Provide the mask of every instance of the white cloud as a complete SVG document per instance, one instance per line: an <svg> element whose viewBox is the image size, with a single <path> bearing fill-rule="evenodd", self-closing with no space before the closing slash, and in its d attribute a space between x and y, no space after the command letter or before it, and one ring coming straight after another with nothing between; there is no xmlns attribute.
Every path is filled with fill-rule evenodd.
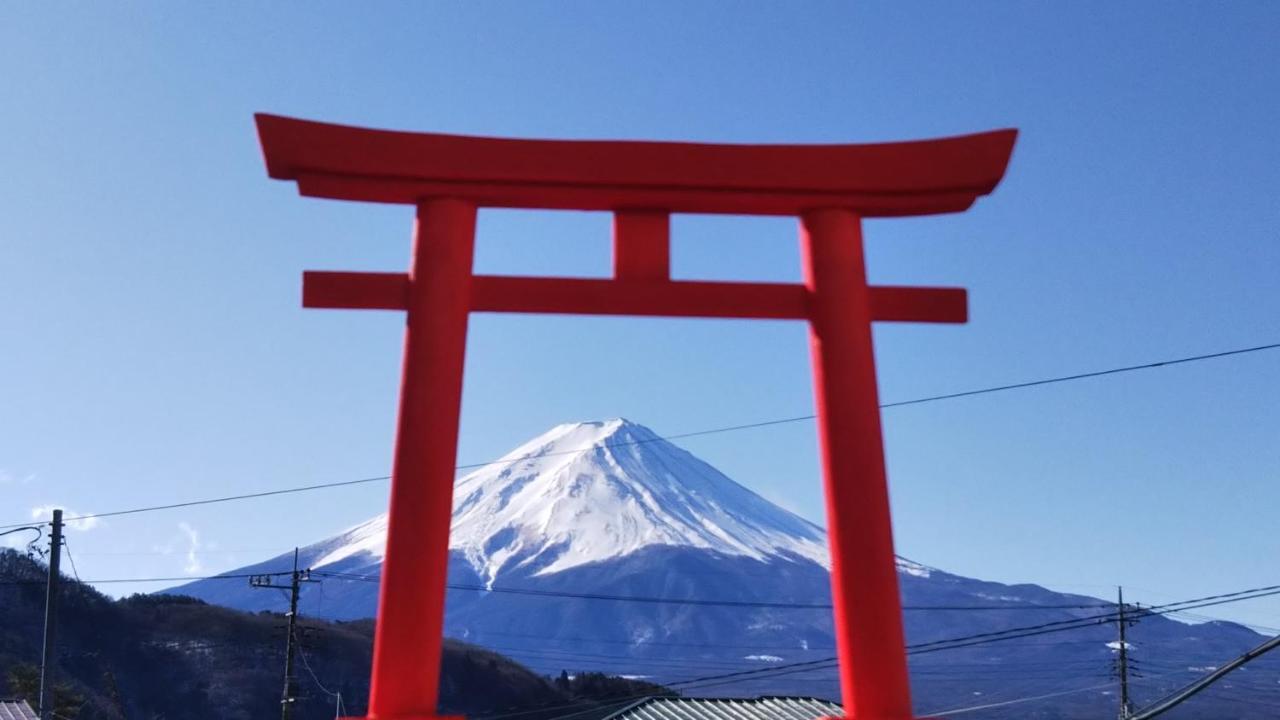
<svg viewBox="0 0 1280 720"><path fill-rule="evenodd" d="M31 519L42 521L50 521L52 517L52 511L57 508L63 509L64 525L68 531L87 532L103 526L102 522L99 518L91 517L79 520L69 519L78 517L82 514L61 505L55 504L47 504L31 508Z"/></svg>
<svg viewBox="0 0 1280 720"><path fill-rule="evenodd" d="M203 568L198 558L198 552L201 546L198 530L186 522L179 522L178 526L185 537L187 541L187 548L185 558L184 572L191 574L199 573Z"/></svg>

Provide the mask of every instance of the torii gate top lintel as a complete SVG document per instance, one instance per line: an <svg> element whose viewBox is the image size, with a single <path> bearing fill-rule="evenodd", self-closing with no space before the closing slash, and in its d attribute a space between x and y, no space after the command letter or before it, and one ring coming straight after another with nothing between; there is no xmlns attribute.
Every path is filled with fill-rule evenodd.
<svg viewBox="0 0 1280 720"><path fill-rule="evenodd" d="M968 298L962 288L874 287L867 284L861 226L864 217L924 215L962 211L993 190L1004 174L1018 133L1005 130L934 140L860 145L723 145L667 142L519 140L373 130L260 114L255 117L270 177L295 181L303 196L416 205L412 259L407 273L312 272L304 274L303 302L306 307L399 310L407 314L403 373L370 688L368 720L425 720L437 718L449 535L468 318L472 312L564 313L803 320L809 328L830 548L834 629L844 710L850 720L911 720L912 710L883 451L871 327L873 321L966 323ZM477 210L488 207L599 210L613 213L614 274L608 279L488 276L472 272ZM676 213L798 216L804 283L707 282L674 279L670 271L670 214Z"/></svg>
<svg viewBox="0 0 1280 720"><path fill-rule="evenodd" d="M378 130L258 114L256 121L270 178L297 181L301 195L337 199L414 204L427 197L446 196L486 207L598 210L659 209L667 212L796 215L818 208L838 207L854 210L862 217L923 215L962 211L993 190L1003 176L1018 133L1012 129L930 140L869 144L799 145L747 145L638 141L531 140Z"/></svg>

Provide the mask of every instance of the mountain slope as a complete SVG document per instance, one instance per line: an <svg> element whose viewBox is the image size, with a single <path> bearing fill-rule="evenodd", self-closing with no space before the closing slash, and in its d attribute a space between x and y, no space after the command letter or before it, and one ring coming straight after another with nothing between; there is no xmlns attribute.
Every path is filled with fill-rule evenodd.
<svg viewBox="0 0 1280 720"><path fill-rule="evenodd" d="M508 654L544 672L589 668L642 675L664 682L829 658L835 648L828 608L829 580L824 530L766 501L644 427L620 420L559 426L456 482L450 552L450 583L445 632ZM1099 624L1062 633L913 656L916 703L922 713L962 705L991 694L1046 694L1103 683L1114 656L1115 626ZM1028 585L1009 586L957 576L902 560L899 575L905 604L934 610L906 610L908 642L914 644L1106 614L1105 602ZM379 517L300 551L301 561L325 581L304 596L303 612L337 618L367 617L374 612L386 517ZM1151 665L1150 677L1134 685L1140 699L1163 692L1194 675L1190 669L1222 661L1261 641L1251 630L1224 622L1193 626L1154 616L1132 630L1136 658ZM698 688L698 693L782 693L831 696L838 694L833 671L821 667L809 672L753 676ZM1099 688L1034 706L989 710L989 716L1090 717L1114 711L1110 688ZM278 600L228 581L206 580L174 590L243 609L275 608ZM234 573L276 571L286 568L292 558L285 555ZM976 607L982 611L936 609Z"/></svg>

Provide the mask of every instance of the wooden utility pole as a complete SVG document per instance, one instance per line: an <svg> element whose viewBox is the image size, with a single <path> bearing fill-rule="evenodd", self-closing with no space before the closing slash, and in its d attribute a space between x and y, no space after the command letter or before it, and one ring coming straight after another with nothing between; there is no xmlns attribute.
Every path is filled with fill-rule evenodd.
<svg viewBox="0 0 1280 720"><path fill-rule="evenodd" d="M273 584L273 575L261 575L250 578L250 586L257 588L273 588L290 590L290 605L287 617L286 657L281 705L282 720L291 720L294 706L297 699L294 694L294 669L296 646L297 609L301 583L306 582L317 582L310 579L310 569L298 570L298 549L295 547L293 566L288 585Z"/></svg>
<svg viewBox="0 0 1280 720"><path fill-rule="evenodd" d="M53 704L50 697L52 690L56 652L57 608L60 579L60 555L63 539L63 510L54 508L52 515L52 532L50 540L44 632L38 706L38 714L42 720L51 720L53 712Z"/></svg>

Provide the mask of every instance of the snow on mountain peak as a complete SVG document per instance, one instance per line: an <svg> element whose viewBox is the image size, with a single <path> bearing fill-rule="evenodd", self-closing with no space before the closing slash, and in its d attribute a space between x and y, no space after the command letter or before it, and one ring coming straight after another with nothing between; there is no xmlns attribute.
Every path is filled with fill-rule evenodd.
<svg viewBox="0 0 1280 720"><path fill-rule="evenodd" d="M826 531L742 487L706 463L636 423L620 418L601 421L562 424L519 446L500 459L456 480L450 548L461 553L490 585L503 570L523 569L542 575L626 555L651 546L683 546L754 558L807 559L829 568ZM319 557L311 567L323 567L357 556L370 563L380 562L384 555L388 516L384 513L318 545ZM928 579L933 569L899 557L898 572Z"/></svg>
<svg viewBox="0 0 1280 720"><path fill-rule="evenodd" d="M522 568L541 575L625 555L653 546L684 546L755 558L805 558L827 566L825 534L820 528L770 503L726 477L716 469L637 424L618 417L609 421L563 424L513 450L498 463L488 465L458 480L455 489L451 547L461 552L481 576L492 582L501 571Z"/></svg>

